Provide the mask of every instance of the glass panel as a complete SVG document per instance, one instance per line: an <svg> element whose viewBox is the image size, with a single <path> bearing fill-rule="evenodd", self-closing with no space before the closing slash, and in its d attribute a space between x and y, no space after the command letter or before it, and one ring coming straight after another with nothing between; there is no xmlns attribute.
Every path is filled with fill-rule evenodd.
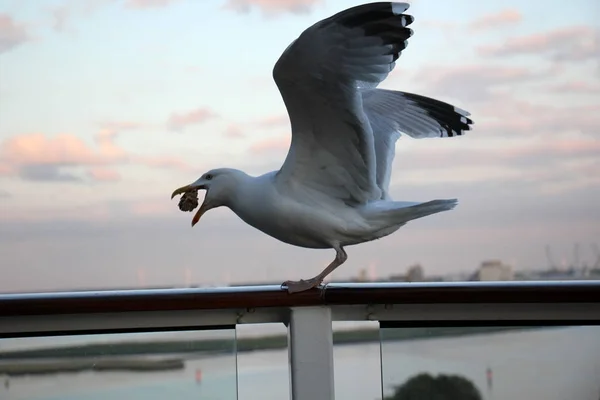
<svg viewBox="0 0 600 400"><path fill-rule="evenodd" d="M382 395L385 400L421 399L464 400L494 399L563 400L567 399L596 400L600 399L600 326L544 327L511 328L507 327L416 328L386 327L382 323L381 336L382 366Z"/></svg>
<svg viewBox="0 0 600 400"><path fill-rule="evenodd" d="M216 330L110 334L0 339L0 399L15 400L155 400L173 399L182 400L192 399L231 400L237 399L236 355L236 337L234 328L225 328Z"/></svg>
<svg viewBox="0 0 600 400"><path fill-rule="evenodd" d="M333 322L334 333L333 338L334 374L336 399L349 400L373 400L379 398L381 390L379 334L379 323L374 321L353 322Z"/></svg>
<svg viewBox="0 0 600 400"><path fill-rule="evenodd" d="M269 324L242 324L236 326L238 341L238 372L239 400L287 400L290 396L290 385L287 338L287 327L283 324Z"/></svg>

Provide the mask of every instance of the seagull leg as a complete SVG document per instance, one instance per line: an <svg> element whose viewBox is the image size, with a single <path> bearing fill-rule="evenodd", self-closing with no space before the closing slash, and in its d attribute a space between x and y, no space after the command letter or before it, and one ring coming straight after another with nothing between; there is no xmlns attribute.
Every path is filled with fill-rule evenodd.
<svg viewBox="0 0 600 400"><path fill-rule="evenodd" d="M341 246L337 245L333 247L336 251L336 257L323 271L316 276L307 280L293 281L286 281L281 285L287 287L289 293L296 293L312 289L320 285L324 279L326 277L347 260L347 254Z"/></svg>

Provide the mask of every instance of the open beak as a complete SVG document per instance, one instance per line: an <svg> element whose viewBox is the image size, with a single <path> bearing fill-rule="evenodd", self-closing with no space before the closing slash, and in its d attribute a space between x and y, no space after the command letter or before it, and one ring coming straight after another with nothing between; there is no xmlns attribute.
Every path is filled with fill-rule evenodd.
<svg viewBox="0 0 600 400"><path fill-rule="evenodd" d="M200 219L205 212L208 211L209 207L207 206L205 202L203 202L203 203L195 214L192 220L191 225L193 227L197 224Z"/></svg>
<svg viewBox="0 0 600 400"><path fill-rule="evenodd" d="M177 195L192 191L196 191L200 189L204 189L206 188L202 185L197 185L191 184L179 188L174 191L171 196L171 200L172 199Z"/></svg>
<svg viewBox="0 0 600 400"><path fill-rule="evenodd" d="M174 191L171 196L172 200L176 195L183 194L187 192L196 191L202 189L206 189L205 185L190 184L179 188ZM192 227L196 225L204 213L210 209L211 207L206 204L206 197L204 201L198 210L193 217L191 225Z"/></svg>

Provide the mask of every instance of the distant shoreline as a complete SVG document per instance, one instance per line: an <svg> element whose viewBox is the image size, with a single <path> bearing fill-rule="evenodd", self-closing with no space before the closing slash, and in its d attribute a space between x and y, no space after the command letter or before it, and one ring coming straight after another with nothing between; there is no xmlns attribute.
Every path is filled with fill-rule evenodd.
<svg viewBox="0 0 600 400"><path fill-rule="evenodd" d="M11 376L34 374L46 374L66 372L99 371L113 371L124 370L134 372L144 372L183 369L185 365L185 359L181 354L199 355L230 354L264 350L287 349L287 335L273 335L253 338L241 338L236 341L225 339L218 339L190 341L152 341L138 342L134 341L110 343L89 344L49 348L0 352L0 374ZM333 333L333 340L335 345L370 343L382 341L405 341L488 334L521 330L542 329L538 327L454 327L424 328L411 328L386 329L380 337L380 329L358 329L337 331ZM169 359L159 359L145 357L149 356L170 355Z"/></svg>
<svg viewBox="0 0 600 400"><path fill-rule="evenodd" d="M144 372L174 370L183 369L185 364L183 359L162 359L158 360L142 359L113 359L101 360L79 359L66 359L64 360L34 360L20 361L17 363L4 365L0 364L0 373L12 377L27 375L41 375L59 373L74 373L86 371L95 371L99 372L112 371Z"/></svg>

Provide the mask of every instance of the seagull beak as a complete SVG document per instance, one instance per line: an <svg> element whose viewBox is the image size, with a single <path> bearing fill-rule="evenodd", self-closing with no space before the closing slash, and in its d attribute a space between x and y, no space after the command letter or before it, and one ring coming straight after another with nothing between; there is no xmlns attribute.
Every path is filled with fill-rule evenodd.
<svg viewBox="0 0 600 400"><path fill-rule="evenodd" d="M191 225L193 227L196 225L204 213L210 209L209 205L208 207L205 201L203 203L195 214L192 220Z"/></svg>
<svg viewBox="0 0 600 400"><path fill-rule="evenodd" d="M191 191L196 190L199 188L192 186L194 185L187 185L177 189L172 193L171 198L172 199L177 195L185 193Z"/></svg>
<svg viewBox="0 0 600 400"><path fill-rule="evenodd" d="M177 189L172 193L171 198L172 199L177 195L192 191L196 191L204 189L206 189L206 185L201 183L198 181L191 184L181 187Z"/></svg>

